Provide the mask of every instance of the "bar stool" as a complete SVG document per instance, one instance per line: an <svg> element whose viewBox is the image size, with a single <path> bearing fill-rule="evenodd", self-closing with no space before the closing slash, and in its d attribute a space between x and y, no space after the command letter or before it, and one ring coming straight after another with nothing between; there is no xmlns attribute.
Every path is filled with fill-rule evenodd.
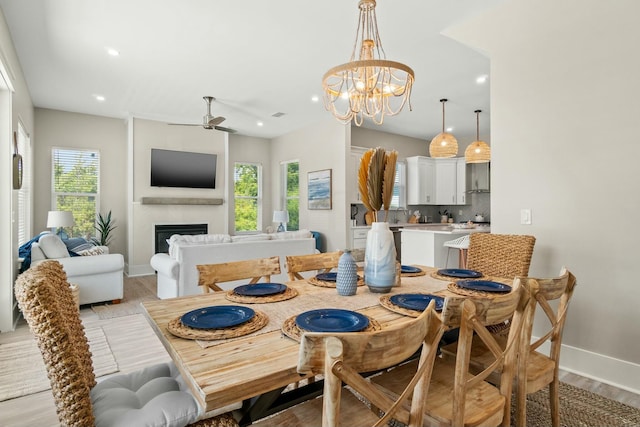
<svg viewBox="0 0 640 427"><path fill-rule="evenodd" d="M468 234L460 237L443 243L443 246L448 248L447 252L447 256L445 264L445 268L448 268L448 263L449 253L451 249L459 249L459 268L466 268L467 260L467 252L469 245L470 235Z"/></svg>

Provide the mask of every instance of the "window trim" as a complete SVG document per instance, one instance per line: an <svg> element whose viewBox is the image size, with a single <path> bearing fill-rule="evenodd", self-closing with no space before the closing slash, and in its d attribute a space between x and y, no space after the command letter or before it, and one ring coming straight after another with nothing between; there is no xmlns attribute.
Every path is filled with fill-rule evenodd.
<svg viewBox="0 0 640 427"><path fill-rule="evenodd" d="M262 211L263 213L263 163L242 161L235 161L233 167L233 182L234 218L233 229L235 234L253 234L261 232L263 228ZM235 180L236 166L238 165L249 165L257 167L258 193L257 197L247 196L236 196L235 191ZM246 230L240 231L236 230L235 203L236 199L257 199L257 219L256 230Z"/></svg>
<svg viewBox="0 0 640 427"><path fill-rule="evenodd" d="M280 204L280 210L287 210L288 200L293 199L298 199L298 230L300 227L299 221L300 217L300 162L297 158L292 160L289 160L280 162L280 189L281 193ZM288 165L294 163L298 163L298 193L297 197L290 197L287 195L288 191L287 185L288 181ZM285 226L285 230L287 230L288 223Z"/></svg>

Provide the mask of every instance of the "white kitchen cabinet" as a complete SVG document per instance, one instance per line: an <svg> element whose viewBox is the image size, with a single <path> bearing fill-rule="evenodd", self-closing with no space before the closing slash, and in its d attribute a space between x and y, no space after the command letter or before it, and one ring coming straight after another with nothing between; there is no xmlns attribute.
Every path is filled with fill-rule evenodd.
<svg viewBox="0 0 640 427"><path fill-rule="evenodd" d="M352 240L351 249L365 249L366 247L367 234L371 227L360 227L351 229L352 233Z"/></svg>
<svg viewBox="0 0 640 427"><path fill-rule="evenodd" d="M435 160L431 158L420 156L415 156L406 158L407 164L407 203L410 205L435 205Z"/></svg>
<svg viewBox="0 0 640 427"><path fill-rule="evenodd" d="M446 159L435 159L435 205L453 205L457 204L457 158L448 158Z"/></svg>
<svg viewBox="0 0 640 427"><path fill-rule="evenodd" d="M457 163L456 186L456 205L466 205L467 203L466 196L467 198L467 186L466 173L467 169L466 158L462 157L457 159Z"/></svg>

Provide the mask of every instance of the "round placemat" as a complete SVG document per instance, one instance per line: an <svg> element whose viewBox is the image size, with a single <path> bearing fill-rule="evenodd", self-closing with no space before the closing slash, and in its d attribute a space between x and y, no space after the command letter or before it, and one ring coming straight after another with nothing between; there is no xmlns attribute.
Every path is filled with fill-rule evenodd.
<svg viewBox="0 0 640 427"><path fill-rule="evenodd" d="M325 281L319 280L314 277L307 279L307 282L312 285L320 287L332 288L336 288L336 282ZM361 276L358 276L357 286L363 286L365 285L364 280Z"/></svg>
<svg viewBox="0 0 640 427"><path fill-rule="evenodd" d="M489 292L481 291L461 288L455 283L449 283L447 286L448 290L456 294L465 296L476 297L494 298L509 293Z"/></svg>
<svg viewBox="0 0 640 427"><path fill-rule="evenodd" d="M259 330L266 326L269 320L266 314L255 309L255 314L250 320L234 327L219 329L197 329L186 326L182 324L180 316L170 321L167 326L168 331L174 335L182 338L198 340L215 340L233 338L243 336Z"/></svg>
<svg viewBox="0 0 640 427"><path fill-rule="evenodd" d="M400 314L412 317L418 317L423 311L409 309L399 306L390 301L391 295L385 295L380 297L379 302L380 300L380 305L389 310Z"/></svg>
<svg viewBox="0 0 640 427"><path fill-rule="evenodd" d="M264 303L269 303L283 301L296 297L298 293L296 289L289 287L284 291L277 294L261 296L248 296L236 294L234 290L230 290L226 292L225 299L235 302L251 304Z"/></svg>
<svg viewBox="0 0 640 427"><path fill-rule="evenodd" d="M474 278L467 278L469 279L463 278L459 278L441 275L436 272L438 271L435 271L430 274L432 278L434 278L440 280L446 280L444 281L454 282L460 280L490 280L490 278L489 277L484 275L480 277Z"/></svg>
<svg viewBox="0 0 640 427"><path fill-rule="evenodd" d="M282 331L286 336L299 342L303 333L307 332L298 327L295 321L297 316L292 316L283 321ZM365 316L369 319L369 324L364 330L359 332L369 332L378 331L382 329L380 323L376 320L368 316Z"/></svg>
<svg viewBox="0 0 640 427"><path fill-rule="evenodd" d="M419 272L406 272L402 273L401 271L401 277L413 277L422 276L426 275L426 271L423 270Z"/></svg>

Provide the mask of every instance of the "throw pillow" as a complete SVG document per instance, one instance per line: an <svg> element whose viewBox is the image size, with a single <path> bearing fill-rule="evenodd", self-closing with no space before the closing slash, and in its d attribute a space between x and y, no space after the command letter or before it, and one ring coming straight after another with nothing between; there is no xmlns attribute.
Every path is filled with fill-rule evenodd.
<svg viewBox="0 0 640 427"><path fill-rule="evenodd" d="M87 256L100 255L104 254L104 250L100 247L98 246L94 246L94 247L77 252L79 255L83 256Z"/></svg>
<svg viewBox="0 0 640 427"><path fill-rule="evenodd" d="M63 242L66 246L68 251L71 252L79 253L86 250L91 249L96 246L95 244L81 237L76 237L74 238L64 239Z"/></svg>
<svg viewBox="0 0 640 427"><path fill-rule="evenodd" d="M41 236L38 243L39 243L40 248L46 257L46 258L51 259L65 258L70 256L66 246L58 236L54 234L46 234Z"/></svg>

